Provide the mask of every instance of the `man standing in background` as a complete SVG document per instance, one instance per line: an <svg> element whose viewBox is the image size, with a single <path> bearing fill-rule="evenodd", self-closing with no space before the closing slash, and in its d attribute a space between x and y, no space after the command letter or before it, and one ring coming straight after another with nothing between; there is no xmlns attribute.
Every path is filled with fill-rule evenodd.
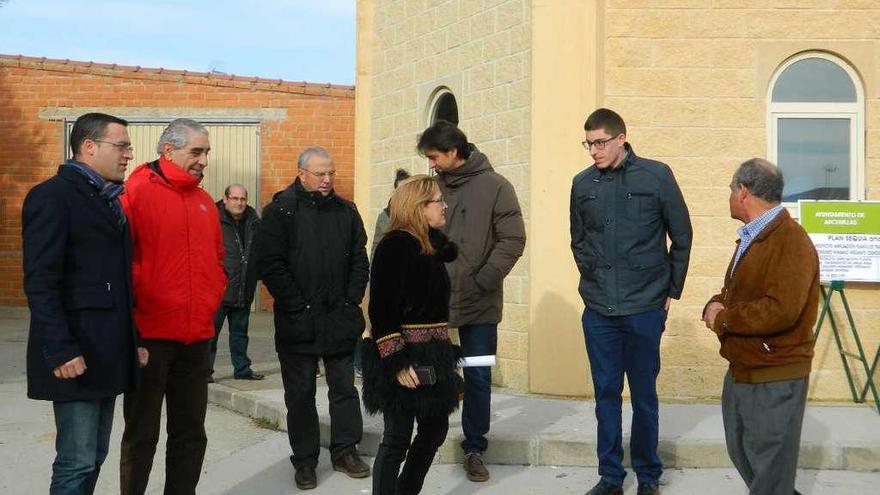
<svg viewBox="0 0 880 495"><path fill-rule="evenodd" d="M212 382L219 335L225 320L229 321L229 349L234 370L233 378L244 380L262 380L265 376L251 370L251 361L247 355L250 308L254 298L257 278L255 268L251 261L253 240L261 222L255 209L248 205L248 192L242 184L232 184L226 187L223 198L216 203L220 219L225 255L224 261L228 282L222 304L214 318L215 335L211 342L210 356L211 372L208 382Z"/></svg>

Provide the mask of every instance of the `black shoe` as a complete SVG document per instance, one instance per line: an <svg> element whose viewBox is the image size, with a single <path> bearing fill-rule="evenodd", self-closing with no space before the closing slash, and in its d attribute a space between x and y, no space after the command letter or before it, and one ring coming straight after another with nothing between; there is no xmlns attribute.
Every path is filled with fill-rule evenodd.
<svg viewBox="0 0 880 495"><path fill-rule="evenodd" d="M584 495L623 495L622 487L613 485L601 480L591 489Z"/></svg>
<svg viewBox="0 0 880 495"><path fill-rule="evenodd" d="M316 469L309 467L302 467L295 470L295 475L294 477L297 488L303 490L314 489L317 485Z"/></svg>
<svg viewBox="0 0 880 495"><path fill-rule="evenodd" d="M469 480L473 482L484 482L489 480L490 476L489 472L485 466L481 454L478 452L465 453L465 458L463 463L463 467Z"/></svg>
<svg viewBox="0 0 880 495"><path fill-rule="evenodd" d="M352 478L364 478L370 475L370 469L368 465L363 462L357 452L348 452L332 462L334 470L345 473L347 475Z"/></svg>
<svg viewBox="0 0 880 495"><path fill-rule="evenodd" d="M637 493L637 495L659 495L660 492L658 484L654 483L639 483Z"/></svg>
<svg viewBox="0 0 880 495"><path fill-rule="evenodd" d="M253 371L249 371L244 374L234 377L235 379L240 380L250 380L257 381L262 380L266 377L262 374L260 374Z"/></svg>
<svg viewBox="0 0 880 495"><path fill-rule="evenodd" d="M215 383L215 379L214 381L213 375L209 375L207 379L207 383Z"/></svg>

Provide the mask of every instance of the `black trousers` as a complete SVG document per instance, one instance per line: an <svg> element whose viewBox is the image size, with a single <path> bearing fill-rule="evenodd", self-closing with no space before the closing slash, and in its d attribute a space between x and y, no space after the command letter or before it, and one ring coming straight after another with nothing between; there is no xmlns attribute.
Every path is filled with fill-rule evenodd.
<svg viewBox="0 0 880 495"><path fill-rule="evenodd" d="M284 397L287 410L287 423L289 439L293 454L291 460L295 468L317 466L320 447L320 433L318 415L316 407L316 376L319 356L299 354L280 348L278 352L285 393ZM362 436L363 426L358 393L354 383L353 354L348 353L334 356L322 356L328 388L329 412L331 420L330 447L331 460L335 460L347 453L355 451Z"/></svg>
<svg viewBox="0 0 880 495"><path fill-rule="evenodd" d="M193 495L199 479L207 443L204 426L207 404L207 379L210 369L208 340L186 345L179 342L156 340L143 340L141 344L149 350L149 364L140 370L140 380L134 392L125 394L123 408L125 426L121 446L120 474L121 495L142 495L146 490L160 431L160 422L163 400L167 401L167 430L165 495Z"/></svg>
<svg viewBox="0 0 880 495"><path fill-rule="evenodd" d="M373 466L373 495L414 495L420 492L426 475L437 451L444 441L448 431L448 416L443 415L424 418L417 418L411 414L404 413L392 414L387 413L383 415L384 421L384 433ZM416 419L418 426L415 438L411 437ZM399 465L406 459L402 471Z"/></svg>

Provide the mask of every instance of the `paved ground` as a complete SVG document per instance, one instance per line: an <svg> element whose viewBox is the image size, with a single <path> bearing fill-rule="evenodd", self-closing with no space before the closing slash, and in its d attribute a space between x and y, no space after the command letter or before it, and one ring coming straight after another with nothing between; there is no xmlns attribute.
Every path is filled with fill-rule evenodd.
<svg viewBox="0 0 880 495"><path fill-rule="evenodd" d="M455 425L450 431L451 437L438 461L429 474L422 493L426 495L454 495L483 494L512 495L542 493L582 494L597 481L595 467L562 466L558 464L590 464L593 454L584 447L594 429L589 403L518 396L501 392L495 395L493 427L494 451L487 458L504 463L521 458L538 466L490 465L493 478L484 485L467 482L458 464L449 464L457 459L454 437L459 434ZM25 399L24 354L26 339L26 313L0 308L0 494L46 493L53 455L54 428L50 404ZM207 427L209 443L199 494L285 494L298 492L293 484L286 433L258 427L252 419L212 404L208 412ZM852 463L851 470L804 470L799 473L798 488L805 495L874 494L880 484L880 473L863 469L880 469L876 438L880 438L880 417L865 407L845 407L838 409L819 409L805 424L804 438L814 444L801 458L820 463ZM252 323L251 355L258 369L271 374L263 383L231 380L227 344L223 337L218 358L218 384L211 387L212 399L231 408L253 407L252 414L282 423L278 370L271 334L271 317L262 313ZM704 494L721 495L746 494L743 484L732 468L666 469L663 491L664 495ZM714 405L678 410L664 404L668 435L694 440L718 435ZM370 494L370 480L353 480L331 470L325 450L318 471L320 484L313 494ZM118 493L118 443L122 428L119 401L110 455L100 478L98 494ZM379 418L365 418L366 430L362 451L373 452L380 431L375 428ZM149 492L161 493L164 444L159 445ZM679 459L699 457L700 451L682 452L681 443L669 443L664 455ZM627 479L627 493L635 493L634 479ZM686 418L681 411L690 411L693 415ZM724 462L723 456L709 463ZM833 459L822 458L831 451Z"/></svg>

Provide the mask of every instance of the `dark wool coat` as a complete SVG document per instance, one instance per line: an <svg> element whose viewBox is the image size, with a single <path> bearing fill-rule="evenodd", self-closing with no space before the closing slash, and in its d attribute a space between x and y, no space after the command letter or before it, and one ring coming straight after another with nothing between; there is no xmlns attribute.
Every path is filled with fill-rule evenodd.
<svg viewBox="0 0 880 495"><path fill-rule="evenodd" d="M308 192L297 178L291 186L275 195L272 202L264 208L262 221L254 246L258 275L274 298L275 347L281 346L296 353L314 355L329 355L353 352L356 343L366 324L360 306L369 277L369 264L366 252L366 235L362 221L354 204L333 194L325 197L316 191Z"/></svg>
<svg viewBox="0 0 880 495"><path fill-rule="evenodd" d="M368 412L406 412L418 416L449 415L457 406L461 378L455 371L461 350L447 339L432 339L422 342L405 342L397 336L403 325L446 323L449 313L450 283L444 263L454 260L457 254L457 247L438 231L431 230L431 241L437 251L432 255L421 254L421 246L411 234L401 231L390 231L380 242L375 253L371 276L369 314L372 330L372 339L365 340L363 347L363 401ZM399 371L410 366L433 366L438 380L434 385L408 389L398 384L396 376ZM394 352L381 357L376 342L393 342Z"/></svg>
<svg viewBox="0 0 880 495"><path fill-rule="evenodd" d="M25 199L22 211L24 287L31 313L27 352L28 398L57 401L91 400L111 397L131 390L137 368L135 331L133 323L131 288L131 242L127 225L119 225L117 216L88 181L70 168L62 167L56 176L34 187ZM88 369L76 379L55 379L53 369L81 354Z"/></svg>

